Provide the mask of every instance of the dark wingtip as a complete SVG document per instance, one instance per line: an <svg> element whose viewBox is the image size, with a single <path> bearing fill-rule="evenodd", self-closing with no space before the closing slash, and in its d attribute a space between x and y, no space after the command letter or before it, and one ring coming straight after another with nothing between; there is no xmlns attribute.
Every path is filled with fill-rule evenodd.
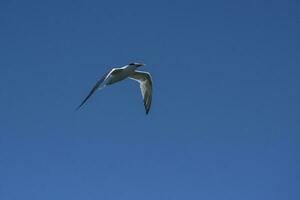
<svg viewBox="0 0 300 200"><path fill-rule="evenodd" d="M77 111L80 109L81 109L82 105L83 106L87 99L86 99L74 110Z"/></svg>
<svg viewBox="0 0 300 200"><path fill-rule="evenodd" d="M78 106L75 110L75 112L79 110L81 107L82 106Z"/></svg>
<svg viewBox="0 0 300 200"><path fill-rule="evenodd" d="M87 101L93 93L93 91L91 91L88 95L76 109L76 111L80 109Z"/></svg>
<svg viewBox="0 0 300 200"><path fill-rule="evenodd" d="M146 114L147 116L150 110L146 110Z"/></svg>

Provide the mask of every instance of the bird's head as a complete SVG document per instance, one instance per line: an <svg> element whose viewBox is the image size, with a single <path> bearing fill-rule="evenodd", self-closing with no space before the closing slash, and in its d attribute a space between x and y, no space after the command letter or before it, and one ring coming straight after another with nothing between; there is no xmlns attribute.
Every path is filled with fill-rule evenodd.
<svg viewBox="0 0 300 200"><path fill-rule="evenodd" d="M134 66L138 68L139 67L145 66L145 64L139 63L130 63L129 66Z"/></svg>

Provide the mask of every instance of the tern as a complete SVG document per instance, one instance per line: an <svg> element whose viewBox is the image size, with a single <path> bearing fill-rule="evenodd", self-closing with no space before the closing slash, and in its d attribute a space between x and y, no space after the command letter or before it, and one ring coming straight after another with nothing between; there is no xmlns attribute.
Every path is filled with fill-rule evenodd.
<svg viewBox="0 0 300 200"><path fill-rule="evenodd" d="M128 78L136 81L139 83L143 99L146 114L148 114L151 106L152 98L152 81L151 74L147 72L143 71L138 71L137 69L143 66L145 66L145 64L139 63L131 63L129 64L119 68L113 68L102 77L96 83L86 97L82 102L77 108L77 110L83 106L87 101L96 91L104 88L105 87L121 81Z"/></svg>

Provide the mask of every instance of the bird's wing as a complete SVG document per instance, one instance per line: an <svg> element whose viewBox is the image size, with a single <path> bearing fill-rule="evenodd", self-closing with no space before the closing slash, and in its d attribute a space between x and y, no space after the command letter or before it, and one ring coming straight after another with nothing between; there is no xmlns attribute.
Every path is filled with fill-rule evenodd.
<svg viewBox="0 0 300 200"><path fill-rule="evenodd" d="M112 70L108 72L99 80L98 80L89 93L79 106L78 106L76 110L77 110L83 106L86 102L95 92L106 79L117 69L113 68Z"/></svg>
<svg viewBox="0 0 300 200"><path fill-rule="evenodd" d="M139 82L140 84L141 91L143 98L145 108L146 112L147 115L149 111L151 106L152 100L152 79L150 73L141 71L136 71L131 75L130 74L129 78Z"/></svg>

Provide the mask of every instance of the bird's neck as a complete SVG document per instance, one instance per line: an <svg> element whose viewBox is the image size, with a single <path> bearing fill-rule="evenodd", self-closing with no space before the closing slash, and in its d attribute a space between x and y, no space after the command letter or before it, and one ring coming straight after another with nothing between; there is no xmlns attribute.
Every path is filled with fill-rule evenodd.
<svg viewBox="0 0 300 200"><path fill-rule="evenodd" d="M128 66L124 66L124 70L125 69L129 71L133 71L137 69L137 67L133 65L126 65Z"/></svg>

